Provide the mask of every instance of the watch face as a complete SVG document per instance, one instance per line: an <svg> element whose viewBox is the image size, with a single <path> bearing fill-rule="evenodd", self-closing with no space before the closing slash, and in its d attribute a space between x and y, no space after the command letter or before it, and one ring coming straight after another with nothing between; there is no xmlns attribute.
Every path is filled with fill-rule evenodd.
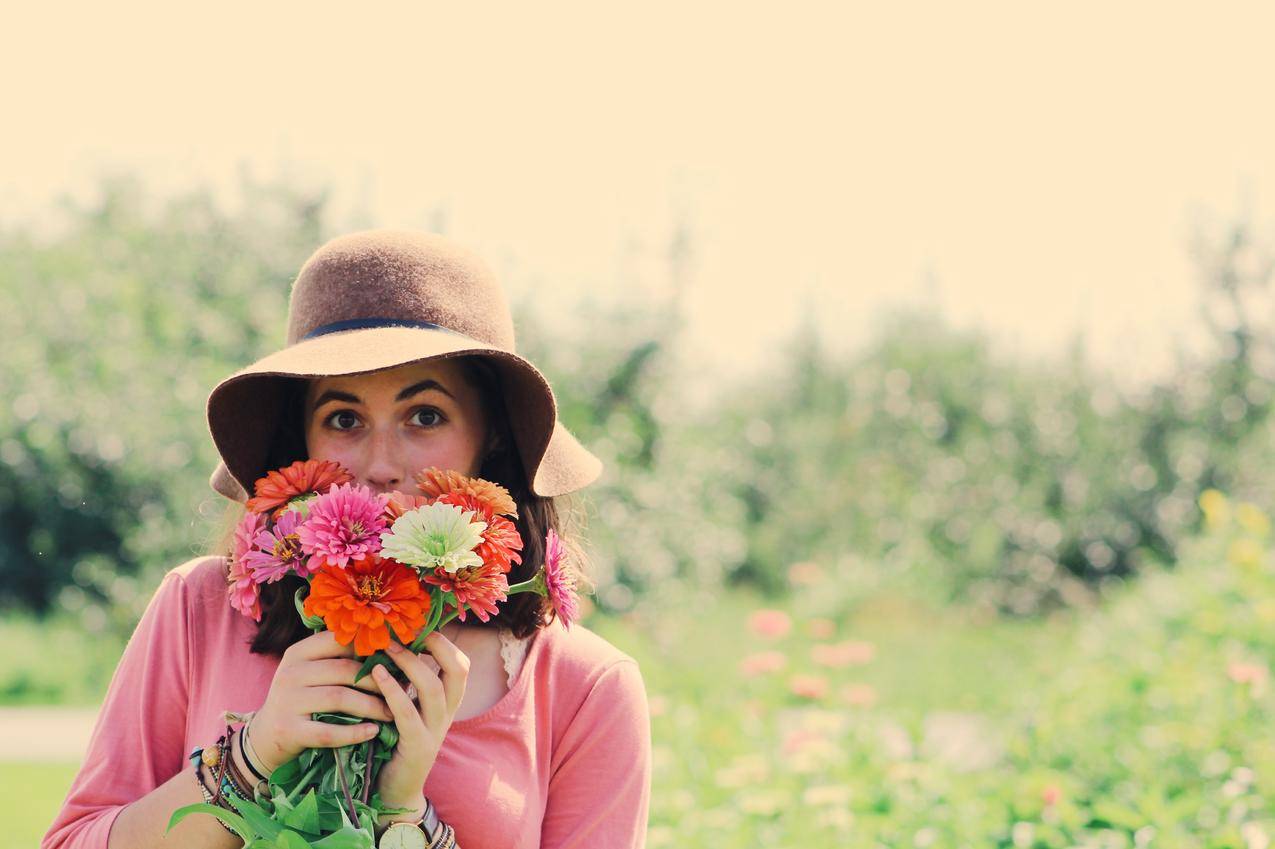
<svg viewBox="0 0 1275 849"><path fill-rule="evenodd" d="M378 849L425 849L427 844L424 832L416 825L405 823L396 823L389 826L382 835L378 845Z"/></svg>

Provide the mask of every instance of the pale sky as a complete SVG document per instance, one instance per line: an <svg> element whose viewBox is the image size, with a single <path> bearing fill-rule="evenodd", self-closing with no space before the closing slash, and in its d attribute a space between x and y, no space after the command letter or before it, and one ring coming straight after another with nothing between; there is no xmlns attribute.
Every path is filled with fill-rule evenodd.
<svg viewBox="0 0 1275 849"><path fill-rule="evenodd" d="M99 174L134 167L159 191L211 184L233 205L236 170L334 185L336 212L364 208L377 226L429 226L432 209L447 208L447 232L485 252L519 296L534 285L556 306L589 292L599 297L663 298L668 280L660 257L678 221L691 229L694 254L685 272L695 353L725 371L751 370L797 321L803 292L816 301L818 319L837 345L852 349L864 341L881 306L935 297L955 325L987 327L1007 350L1026 357L1055 354L1080 329L1095 359L1135 378L1163 368L1176 341L1191 339L1197 284L1187 248L1193 220L1213 229L1248 208L1269 234L1275 183L1275 121L1269 108L1275 14L1264 4L1211 3L1188 12L1163 3L891 3L854 10L844 3L438 4L222 3L215 5L27 3L0 32L6 159L0 171L0 223L35 222L62 192L90 198Z"/></svg>

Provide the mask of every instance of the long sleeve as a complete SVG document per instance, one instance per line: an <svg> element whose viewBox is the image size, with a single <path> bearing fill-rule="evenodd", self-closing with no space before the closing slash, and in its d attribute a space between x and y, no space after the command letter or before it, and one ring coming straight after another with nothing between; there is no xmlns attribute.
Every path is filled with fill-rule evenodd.
<svg viewBox="0 0 1275 849"><path fill-rule="evenodd" d="M630 658L614 662L598 678L555 748L541 835L540 849L642 849L645 844L650 797L651 765L650 719L646 691L638 664Z"/></svg>
<svg viewBox="0 0 1275 849"><path fill-rule="evenodd" d="M110 682L81 767L56 818L40 844L41 849L106 849L111 827L122 808L161 785L187 765L183 749L190 690L190 625L185 584L182 575L169 571L159 585L131 637Z"/></svg>

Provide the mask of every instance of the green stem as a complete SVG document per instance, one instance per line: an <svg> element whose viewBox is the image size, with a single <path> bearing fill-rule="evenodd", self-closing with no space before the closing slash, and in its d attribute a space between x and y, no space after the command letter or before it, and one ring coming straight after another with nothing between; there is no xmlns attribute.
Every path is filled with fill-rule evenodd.
<svg viewBox="0 0 1275 849"><path fill-rule="evenodd" d="M293 791L286 796L289 803L294 802L296 797L306 788L308 782L319 769L321 765L317 758L308 771L302 777L298 782Z"/></svg>

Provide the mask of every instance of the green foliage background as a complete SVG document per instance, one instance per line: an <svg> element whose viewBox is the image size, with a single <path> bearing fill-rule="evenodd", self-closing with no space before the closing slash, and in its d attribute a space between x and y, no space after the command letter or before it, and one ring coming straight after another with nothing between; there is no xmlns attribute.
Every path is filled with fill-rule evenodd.
<svg viewBox="0 0 1275 849"><path fill-rule="evenodd" d="M565 423L607 463L607 475L585 494L596 608L588 623L641 660L652 700L657 762L651 845L1246 846L1273 832L1268 686L1275 572L1263 517L1275 504L1271 483L1275 352L1269 251L1242 219L1197 237L1202 325L1214 343L1207 356L1182 356L1175 372L1155 385L1132 387L1086 363L1082 344L1056 362L1020 362L999 355L987 337L951 329L938 314L914 310L882 315L878 336L852 356L833 355L809 326L793 336L764 372L716 385L710 398L698 397L679 354L684 322L677 297L667 303L581 304L570 331L529 296L514 302L520 348L551 377ZM246 183L246 212L227 214L203 191L156 201L132 178L104 183L101 202L68 210L65 232L46 240L13 229L0 236L0 592L5 644L43 643L67 660L56 667L20 651L0 659L0 702L95 704L132 627L163 572L207 548L225 505L206 485L215 460L203 408L212 385L280 343L292 276L317 244L363 223L330 221L324 194ZM833 670L809 655L822 642L853 637L875 646L876 661ZM786 610L796 626L773 644L744 626L758 606ZM750 676L739 665L766 651L782 671ZM675 279L688 248L682 233L669 260Z"/></svg>

